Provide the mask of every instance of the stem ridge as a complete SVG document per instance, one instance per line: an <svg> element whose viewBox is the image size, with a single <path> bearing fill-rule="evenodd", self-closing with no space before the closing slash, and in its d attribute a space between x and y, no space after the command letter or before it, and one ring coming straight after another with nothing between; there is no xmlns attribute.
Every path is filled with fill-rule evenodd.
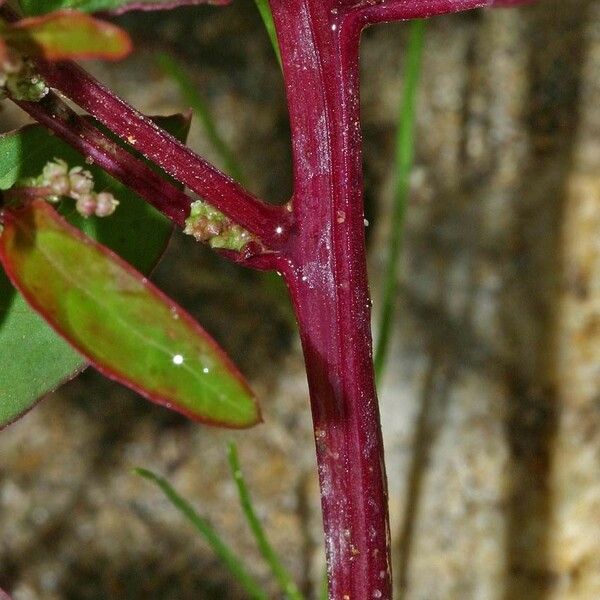
<svg viewBox="0 0 600 600"><path fill-rule="evenodd" d="M297 268L287 280L299 320L310 390L328 562L329 598L333 600L391 598L387 490L379 414L374 382L370 326L370 301L367 281L362 188L358 58L360 28L356 20L343 18L330 10L335 4L309 0L270 0L280 43L293 138L294 168L294 212L297 229L289 250Z"/></svg>

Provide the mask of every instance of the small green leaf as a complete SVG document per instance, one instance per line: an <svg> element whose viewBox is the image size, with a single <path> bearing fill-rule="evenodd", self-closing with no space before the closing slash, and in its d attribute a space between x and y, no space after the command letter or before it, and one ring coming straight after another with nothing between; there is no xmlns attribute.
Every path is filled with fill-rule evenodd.
<svg viewBox="0 0 600 600"><path fill-rule="evenodd" d="M185 312L118 256L69 225L46 201L36 200L20 208L5 208L4 213L4 230L0 238L0 260L14 285L40 314L102 373L132 388L151 400L198 420L228 427L248 427L260 421L260 414L254 398L238 371L207 333Z"/></svg>
<svg viewBox="0 0 600 600"><path fill-rule="evenodd" d="M79 10L89 12L93 12L113 8L117 0L19 0L23 11L27 15L40 15L60 10L68 9Z"/></svg>
<svg viewBox="0 0 600 600"><path fill-rule="evenodd" d="M61 209L70 222L114 251L139 270L147 274L160 258L170 237L172 227L168 220L151 206L119 182L94 165L85 164L84 157L37 124L0 136L0 190L7 190L20 180L39 175L46 163L56 157L64 160L70 165L83 165L92 172L97 189L111 191L120 202L118 211L108 219L89 218L85 220L77 214L71 202L65 202ZM39 398L51 391L85 367L83 359L36 314L11 285L0 268L0 354L3 358L0 362L0 428L13 421L33 406ZM158 118L157 123L184 141L187 134L187 122L178 115L174 117Z"/></svg>
<svg viewBox="0 0 600 600"><path fill-rule="evenodd" d="M111 60L117 60L125 57L132 50L132 43L127 33L122 29L112 24L75 11L61 11L44 16L27 18L10 25L3 26L0 36L11 46L23 53L32 56L41 56L49 60L96 58Z"/></svg>
<svg viewBox="0 0 600 600"><path fill-rule="evenodd" d="M62 9L74 9L87 12L106 11L123 12L127 10L143 9L144 10L171 8L179 6L199 4L206 4L223 5L228 4L231 0L118 0L20 0L21 7L26 15L39 15Z"/></svg>

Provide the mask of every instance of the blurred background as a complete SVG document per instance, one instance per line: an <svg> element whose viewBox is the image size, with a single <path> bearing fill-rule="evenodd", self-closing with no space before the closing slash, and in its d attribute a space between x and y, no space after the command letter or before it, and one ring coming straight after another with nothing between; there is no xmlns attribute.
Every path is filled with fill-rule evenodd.
<svg viewBox="0 0 600 600"><path fill-rule="evenodd" d="M590 600L600 598L600 20L600 2L588 0L545 0L518 10L482 11L433 19L428 26L418 107L416 159L406 226L393 346L380 394L387 454L398 600ZM224 432L193 424L88 371L45 399L35 410L0 434L0 587L13 591L13 600L98 600L102 599L237 600L245 596L202 540L154 487L130 472L137 465L163 473L236 548L276 599L280 597L245 525L227 465L225 442L234 439L259 512L275 546L309 598L319 588L323 567L320 518L305 377L296 332L285 292L263 276L231 266L191 239L176 233L153 279L188 309L233 356L261 398L266 423L248 432ZM172 80L157 67L155 51L168 51L188 71L209 105L218 127L245 169L250 189L277 203L287 200L291 191L289 131L281 76L258 14L251 0L238 0L227 8L200 7L121 18L136 40L136 51L124 64L90 66L96 75L149 115L177 112L187 107ZM393 190L394 137L403 79L407 24L393 24L366 31L362 46L364 160L371 278L377 314ZM194 123L189 144L200 153L219 162L200 125ZM8 102L0 115L3 131L24 119Z"/></svg>

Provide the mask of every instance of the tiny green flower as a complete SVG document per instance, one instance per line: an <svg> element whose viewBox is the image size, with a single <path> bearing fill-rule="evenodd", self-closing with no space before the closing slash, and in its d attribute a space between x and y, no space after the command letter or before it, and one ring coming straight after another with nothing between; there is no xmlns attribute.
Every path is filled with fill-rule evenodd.
<svg viewBox="0 0 600 600"><path fill-rule="evenodd" d="M252 239L251 233L234 223L225 215L204 201L199 200L192 203L189 217L186 219L184 233L193 236L196 240L207 243L213 248L241 251Z"/></svg>

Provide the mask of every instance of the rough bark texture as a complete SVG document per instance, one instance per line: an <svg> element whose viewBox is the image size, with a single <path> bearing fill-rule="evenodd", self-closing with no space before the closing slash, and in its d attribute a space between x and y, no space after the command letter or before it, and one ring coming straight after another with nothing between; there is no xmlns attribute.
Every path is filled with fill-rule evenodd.
<svg viewBox="0 0 600 600"><path fill-rule="evenodd" d="M546 0L525 9L438 18L429 26L419 115L417 165L410 208L392 361L380 395L387 448L399 599L590 600L600 596L600 326L600 106L600 12L597 2ZM15 591L14 600L125 598L243 598L208 551L155 490L128 473L131 466L142 465L164 472L251 559L263 580L270 581L244 529L226 467L224 441L232 435L188 424L87 373L0 435L0 587ZM157 277L166 290L181 298L238 359L264 401L266 424L251 433L235 434L245 470L272 538L300 582L307 571L318 581L321 571L319 504L314 472L312 438L300 352L284 303L258 277L219 261L189 240L176 239ZM276 65L250 6L240 4L192 24L188 12L148 18L149 49L159 38L198 67L196 75L228 137L243 157L256 190L283 201L289 194L289 157L284 104ZM376 291L386 231L394 121L399 101L405 26L395 25L369 30L363 40L363 108L372 278ZM140 53L127 68L123 93L149 114L181 108L176 94ZM196 128L192 146L211 155ZM237 41L222 46L223 34Z"/></svg>

